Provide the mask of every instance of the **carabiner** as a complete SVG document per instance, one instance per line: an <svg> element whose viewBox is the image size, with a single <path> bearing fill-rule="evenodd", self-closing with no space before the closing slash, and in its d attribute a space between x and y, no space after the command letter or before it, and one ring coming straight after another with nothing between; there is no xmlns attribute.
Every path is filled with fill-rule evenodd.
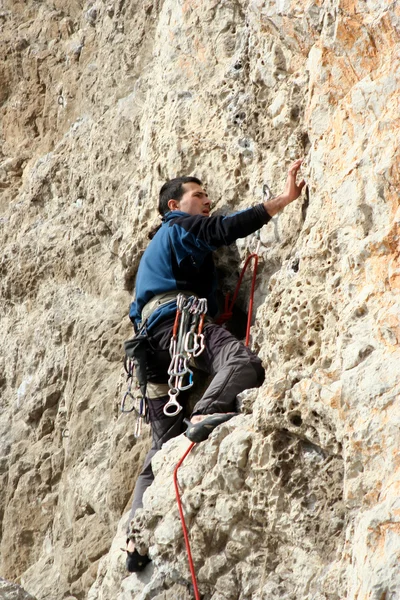
<svg viewBox="0 0 400 600"><path fill-rule="evenodd" d="M184 294L180 293L179 293L177 297L177 308L181 313L185 305L186 297Z"/></svg>
<svg viewBox="0 0 400 600"><path fill-rule="evenodd" d="M194 331L190 331L186 334L184 344L184 350L189 353L194 353L196 349L197 345L196 340L196 334Z"/></svg>
<svg viewBox="0 0 400 600"><path fill-rule="evenodd" d="M187 372L187 367L186 365L187 361L186 357L182 354L176 354L173 358L168 369L168 375L173 376L184 376Z"/></svg>
<svg viewBox="0 0 400 600"><path fill-rule="evenodd" d="M131 408L127 409L125 407L127 398L129 397L134 403L135 399L135 398L132 393L128 390L124 395L121 403L121 407L120 409L122 413L129 413L134 411L138 412L133 403L132 404Z"/></svg>
<svg viewBox="0 0 400 600"><path fill-rule="evenodd" d="M175 355L176 355L177 351L177 342L176 338L172 337L171 337L169 349L169 353L172 360Z"/></svg>
<svg viewBox="0 0 400 600"><path fill-rule="evenodd" d="M265 202L267 202L272 198L272 194L271 190L268 185L269 184L264 183L262 189L263 198Z"/></svg>
<svg viewBox="0 0 400 600"><path fill-rule="evenodd" d="M205 315L206 312L207 314L208 307L208 303L206 298L203 298L199 300L199 312L201 315Z"/></svg>
<svg viewBox="0 0 400 600"><path fill-rule="evenodd" d="M128 381L131 377L132 378L135 366L135 364L133 360L127 356L125 354L124 363L124 369L127 375L127 379Z"/></svg>
<svg viewBox="0 0 400 600"><path fill-rule="evenodd" d="M139 416L138 417L136 423L134 432L134 436L136 439L140 438L142 431L142 421L143 417Z"/></svg>
<svg viewBox="0 0 400 600"><path fill-rule="evenodd" d="M196 335L196 341L193 353L193 357L197 357L198 356L202 353L205 348L205 343L204 334L201 333Z"/></svg>
<svg viewBox="0 0 400 600"><path fill-rule="evenodd" d="M176 398L180 391L176 388L171 388L168 393L169 397L169 401L164 405L163 411L166 416L172 417L178 415L182 410L182 406L177 402Z"/></svg>
<svg viewBox="0 0 400 600"><path fill-rule="evenodd" d="M186 372L189 376L189 381L188 385L184 386L183 383L183 376L178 377L178 383L177 388L179 391L183 391L189 389L193 386L193 373L188 366Z"/></svg>

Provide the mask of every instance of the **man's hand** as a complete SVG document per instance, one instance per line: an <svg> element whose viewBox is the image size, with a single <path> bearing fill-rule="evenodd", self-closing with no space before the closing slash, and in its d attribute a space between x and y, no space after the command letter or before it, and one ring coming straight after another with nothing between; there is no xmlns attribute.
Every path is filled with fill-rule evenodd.
<svg viewBox="0 0 400 600"><path fill-rule="evenodd" d="M300 196L305 183L303 178L298 184L296 181L297 175L302 163L302 159L298 159L290 166L285 187L284 192L278 196L264 203L265 210L272 217L282 210L287 205L295 200Z"/></svg>

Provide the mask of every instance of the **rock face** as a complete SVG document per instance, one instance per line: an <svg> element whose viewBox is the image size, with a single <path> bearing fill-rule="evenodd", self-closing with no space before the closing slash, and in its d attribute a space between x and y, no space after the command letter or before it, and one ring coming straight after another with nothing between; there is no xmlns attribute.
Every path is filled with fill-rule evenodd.
<svg viewBox="0 0 400 600"><path fill-rule="evenodd" d="M0 597L4 600L35 600L31 595L27 593L19 586L15 584L10 583L1 578L0 579Z"/></svg>
<svg viewBox="0 0 400 600"><path fill-rule="evenodd" d="M265 183L277 194L283 186L288 163L302 155L309 195L289 207L261 231L260 261L252 342L268 371L264 386L243 399L243 414L217 429L209 441L195 448L182 466L179 477L200 590L205 600L364 600L394 600L400 596L399 366L400 362L399 170L400 3L374 0L192 0L81 2L3 0L0 15L2 44L0 49L2 146L0 158L1 264L0 478L1 576L18 581L39 600L191 599L191 582L171 479L174 466L188 445L184 438L171 441L155 459L156 480L136 521L137 542L149 546L153 562L142 575L126 577L120 551L132 489L148 444L148 435L135 439L133 415L120 415L118 405L124 390L121 342L132 334L127 314L138 263L156 213L157 193L165 179L180 174L195 174L205 182L216 209L225 213L261 202ZM228 288L236 281L236 271L247 255L246 239L216 257Z"/></svg>

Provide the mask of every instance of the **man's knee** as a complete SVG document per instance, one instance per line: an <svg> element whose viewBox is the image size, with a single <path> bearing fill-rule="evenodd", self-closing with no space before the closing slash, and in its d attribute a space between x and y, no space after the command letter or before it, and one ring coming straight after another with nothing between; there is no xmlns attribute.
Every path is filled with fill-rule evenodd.
<svg viewBox="0 0 400 600"><path fill-rule="evenodd" d="M265 379L265 370L263 367L261 359L248 348L244 346L241 342L236 342L226 354L226 364L235 367L239 367L239 371L242 371L243 376L247 381L247 388L260 387L263 383Z"/></svg>
<svg viewBox="0 0 400 600"><path fill-rule="evenodd" d="M251 353L249 357L248 367L250 367L251 375L249 375L249 368L246 369L248 376L253 380L251 385L248 386L249 388L254 387L260 387L263 383L265 379L265 370L262 365L262 362L257 355Z"/></svg>
<svg viewBox="0 0 400 600"><path fill-rule="evenodd" d="M263 366L262 367L262 362L259 358L258 356L254 356L255 360L251 361L254 368L256 374L256 378L257 384L253 387L259 387L264 383L265 379L265 370Z"/></svg>

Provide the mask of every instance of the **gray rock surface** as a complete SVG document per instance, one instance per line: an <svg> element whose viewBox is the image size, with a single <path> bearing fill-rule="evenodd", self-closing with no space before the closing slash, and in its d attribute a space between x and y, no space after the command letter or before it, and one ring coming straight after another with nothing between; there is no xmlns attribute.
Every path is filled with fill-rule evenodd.
<svg viewBox="0 0 400 600"><path fill-rule="evenodd" d="M33 596L24 591L21 587L16 584L11 583L1 578L0 579L0 598L3 600L35 600Z"/></svg>
<svg viewBox="0 0 400 600"><path fill-rule="evenodd" d="M172 470L187 444L183 438L172 441L155 459L156 481L137 520L137 542L150 547L153 562L140 577L124 573L124 529L132 490L148 445L148 435L134 439L134 417L118 413L126 381L122 366L122 342L132 334L127 314L138 264L156 215L157 192L167 177L192 173L204 180L216 211L231 212L262 201L264 184L279 193L290 161L302 155L310 195L289 207L261 231L252 345L262 358L268 374L263 388L243 396L243 414L217 430L209 441L192 451L179 474L200 588L205 600L394 600L400 596L399 429L400 365L399 172L400 3L374 0L181 0L118 1L3 0L0 11L1 135L0 168L1 319L0 362L0 468L1 576L19 583L39 600L171 600L191 598L191 583L171 480ZM244 240L217 254L224 289L233 288L252 241ZM251 276L247 276L238 304L246 306Z"/></svg>

